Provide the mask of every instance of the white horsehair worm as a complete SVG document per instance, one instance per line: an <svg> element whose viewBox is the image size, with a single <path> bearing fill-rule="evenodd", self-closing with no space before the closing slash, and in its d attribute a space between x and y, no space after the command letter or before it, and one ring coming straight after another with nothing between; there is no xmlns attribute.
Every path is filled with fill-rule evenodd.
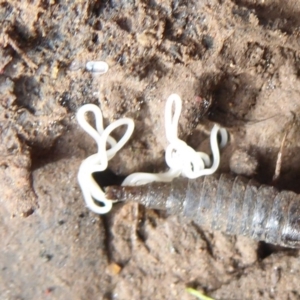
<svg viewBox="0 0 300 300"><path fill-rule="evenodd" d="M134 129L134 123L132 119L126 118L120 119L114 122L104 129L102 113L99 107L92 104L88 104L83 106L78 110L77 119L80 126L95 140L98 147L98 151L84 160L79 168L78 179L87 207L97 214L105 214L111 210L113 202L119 201L107 199L104 192L101 187L97 184L92 175L94 173L103 171L107 168L109 159L110 161L129 139ZM170 182L175 178L181 175L188 178L193 179L201 176L213 174L218 168L220 161L220 156L218 140L218 132L221 137L220 147L226 146L228 138L227 131L215 124L211 132L210 141L213 159L212 164L210 158L206 153L196 151L190 147L183 141L178 138L178 123L181 112L182 104L181 98L176 94L171 94L167 100L165 110L165 127L167 139L169 143L164 157L169 168L168 172L155 174L147 173L134 173L125 178L122 184L124 186L129 186L141 185L153 182ZM127 129L123 136L118 142L110 135L113 130L126 124ZM96 129L91 126L86 120L85 115L88 112L93 112L96 123ZM109 149L106 148L107 144L111 145ZM171 114L174 105L174 115Z"/></svg>

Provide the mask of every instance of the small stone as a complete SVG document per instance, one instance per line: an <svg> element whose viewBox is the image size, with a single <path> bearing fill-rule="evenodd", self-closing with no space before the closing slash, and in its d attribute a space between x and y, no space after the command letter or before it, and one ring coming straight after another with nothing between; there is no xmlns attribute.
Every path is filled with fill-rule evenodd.
<svg viewBox="0 0 300 300"><path fill-rule="evenodd" d="M251 177L255 174L258 166L258 162L256 158L255 157L248 154L245 150L241 149L236 149L238 150L235 150L231 157L230 162L230 168L232 172L238 175L242 175L246 176Z"/></svg>
<svg viewBox="0 0 300 300"><path fill-rule="evenodd" d="M108 71L108 67L109 68L107 63L103 61L90 61L86 63L86 70L87 70L93 73L100 74L98 75L106 73Z"/></svg>
<svg viewBox="0 0 300 300"><path fill-rule="evenodd" d="M115 263L113 263L109 264L106 268L106 273L111 276L115 276L119 274L121 270L121 266L119 266L119 265Z"/></svg>

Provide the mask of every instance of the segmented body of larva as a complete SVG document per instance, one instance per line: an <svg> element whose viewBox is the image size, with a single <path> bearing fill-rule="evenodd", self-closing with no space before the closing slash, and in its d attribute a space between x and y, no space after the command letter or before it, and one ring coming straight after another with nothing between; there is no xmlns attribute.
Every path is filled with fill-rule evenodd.
<svg viewBox="0 0 300 300"><path fill-rule="evenodd" d="M183 215L201 225L233 235L244 235L257 240L292 248L300 248L300 196L290 191L279 191L272 186L260 185L256 182L240 176L235 177L228 174L222 174L221 176L215 175L200 177L196 179L176 178L170 183L155 182L141 186L112 186L106 188L106 195L108 199L124 201L136 201L150 208L164 210L171 214Z"/></svg>

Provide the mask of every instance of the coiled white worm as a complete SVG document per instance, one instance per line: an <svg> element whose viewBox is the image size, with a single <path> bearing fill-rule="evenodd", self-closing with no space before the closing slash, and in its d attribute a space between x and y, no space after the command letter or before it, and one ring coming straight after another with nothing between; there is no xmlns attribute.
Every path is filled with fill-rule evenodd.
<svg viewBox="0 0 300 300"><path fill-rule="evenodd" d="M93 212L101 214L107 213L111 209L113 201L106 198L104 192L94 180L92 174L96 172L104 171L108 165L108 161L114 157L117 152L121 149L128 140L133 132L134 126L133 120L126 118L118 120L114 122L104 129L103 124L102 112L96 105L89 104L81 107L77 114L77 119L82 128L96 141L98 148L98 152L90 156L82 162L78 174L78 179L86 204ZM181 98L176 94L171 94L167 100L165 111L165 127L167 138L169 145L166 150L165 158L166 162L169 167L169 172L153 174L147 173L134 173L125 178L122 185L139 185L149 183L154 181L163 182L169 182L180 175L190 178L196 178L200 176L212 174L216 171L220 162L219 145L217 139L217 134L220 133L221 137L221 147L227 143L227 134L226 130L221 128L217 125L213 126L210 139L213 157L213 162L212 164L209 156L202 152L197 152L186 144L186 143L178 138L178 123L182 106ZM123 125L127 125L127 129L124 135L118 143L110 135L112 131L118 127ZM93 112L96 122L96 130L87 122L85 117L85 112ZM175 109L173 116L172 113L173 104ZM111 147L106 149L107 142Z"/></svg>

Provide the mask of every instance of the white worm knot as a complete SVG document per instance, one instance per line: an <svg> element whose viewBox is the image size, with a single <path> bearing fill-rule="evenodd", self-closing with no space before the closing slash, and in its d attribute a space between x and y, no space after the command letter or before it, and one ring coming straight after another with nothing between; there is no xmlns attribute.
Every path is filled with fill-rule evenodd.
<svg viewBox="0 0 300 300"><path fill-rule="evenodd" d="M178 123L182 107L182 102L180 97L176 94L171 94L167 100L165 110L165 124L166 136L169 144L166 150L165 158L166 162L170 169L167 172L154 174L146 173L134 173L125 178L122 185L139 185L157 181L168 182L181 175L193 179L201 176L213 174L218 168L220 161L220 155L217 135L220 134L221 138L220 146L224 148L228 139L227 131L217 125L213 127L210 138L213 160L212 164L210 158L206 153L201 152L197 152L189 146L183 141L178 138ZM99 172L103 171L107 168L108 163L130 138L134 128L133 120L126 118L118 120L109 125L107 128L103 129L103 120L100 108L92 104L88 104L81 107L77 114L78 122L85 131L96 141L98 148L98 152L90 156L82 162L78 175L78 180L87 206L96 213L103 214L109 212L112 207L113 200L106 199L103 191L95 181L91 175L95 172ZM110 135L113 130L123 125L127 125L127 129L123 137L117 142ZM85 112L90 112L94 113L96 124L96 129L91 126L85 118ZM107 142L111 147L106 149ZM174 105L174 115L171 114ZM101 203L100 207L96 202Z"/></svg>
<svg viewBox="0 0 300 300"><path fill-rule="evenodd" d="M100 108L92 104L87 104L80 108L77 113L77 119L80 126L96 141L98 148L98 152L90 156L81 163L78 174L78 179L87 207L96 213L101 214L107 213L111 210L113 201L106 199L104 192L94 179L92 173L104 171L107 167L108 163L130 138L134 129L134 123L132 119L126 118L120 119L107 126L104 130L103 125L103 118ZM124 125L127 125L127 129L122 138L117 142L114 138L110 136L111 132L117 128ZM96 129L91 126L86 120L85 115L88 112L92 112L94 115L96 123ZM110 146L109 150L106 148L107 142ZM98 205L94 202L97 201Z"/></svg>

